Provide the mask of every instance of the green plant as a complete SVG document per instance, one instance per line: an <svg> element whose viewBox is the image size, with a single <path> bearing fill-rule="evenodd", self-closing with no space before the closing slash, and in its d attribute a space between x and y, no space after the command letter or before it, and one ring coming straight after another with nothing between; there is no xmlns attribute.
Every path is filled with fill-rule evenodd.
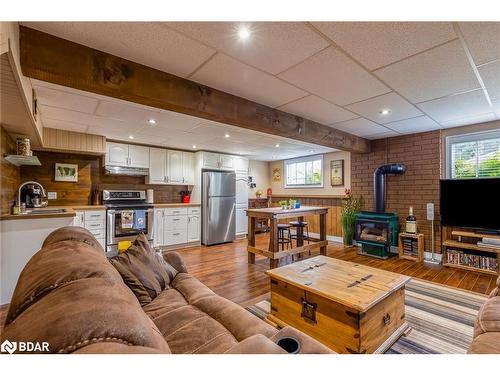
<svg viewBox="0 0 500 375"><path fill-rule="evenodd" d="M346 189L341 210L341 223L343 230L343 239L344 245L348 246L352 245L352 242L355 228L356 213L360 211L362 206L362 197L353 197L351 194L349 189Z"/></svg>
<svg viewBox="0 0 500 375"><path fill-rule="evenodd" d="M280 202L279 200L279 204L281 207L289 205L287 204L289 203L285 200L281 200Z"/></svg>

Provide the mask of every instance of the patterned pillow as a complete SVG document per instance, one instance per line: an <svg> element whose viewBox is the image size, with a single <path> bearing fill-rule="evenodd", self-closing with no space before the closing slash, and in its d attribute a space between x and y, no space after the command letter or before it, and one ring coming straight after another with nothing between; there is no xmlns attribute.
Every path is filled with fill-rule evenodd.
<svg viewBox="0 0 500 375"><path fill-rule="evenodd" d="M163 290L168 289L171 282L177 273L174 268L165 261L150 245L144 234L140 234L136 239L128 250L114 257L109 259L111 263L121 275L123 280L136 296L141 305L146 305L156 298Z"/></svg>

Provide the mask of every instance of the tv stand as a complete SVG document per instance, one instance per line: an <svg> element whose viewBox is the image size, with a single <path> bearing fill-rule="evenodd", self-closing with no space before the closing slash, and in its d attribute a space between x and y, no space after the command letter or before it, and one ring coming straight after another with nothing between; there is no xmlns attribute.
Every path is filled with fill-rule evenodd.
<svg viewBox="0 0 500 375"><path fill-rule="evenodd" d="M443 238L442 249L443 249L442 260L444 266L479 272L495 276L499 276L500 258L500 249L489 247L478 246L477 243L483 238L491 238L500 239L500 234L485 234L470 230L447 227L442 227Z"/></svg>
<svg viewBox="0 0 500 375"><path fill-rule="evenodd" d="M479 230L475 230L474 233L484 235L492 235L496 236L500 235L500 230L489 230L481 229Z"/></svg>

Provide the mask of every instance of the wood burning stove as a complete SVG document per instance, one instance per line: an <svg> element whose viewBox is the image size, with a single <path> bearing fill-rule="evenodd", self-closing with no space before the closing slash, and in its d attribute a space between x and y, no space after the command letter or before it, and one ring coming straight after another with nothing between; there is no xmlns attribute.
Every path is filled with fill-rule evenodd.
<svg viewBox="0 0 500 375"><path fill-rule="evenodd" d="M385 259L389 257L393 246L397 251L399 228L399 216L395 213L385 213L385 175L390 174L399 175L405 173L406 167L402 164L387 164L379 167L375 170L373 175L374 195L374 212L363 211L356 214L355 233L355 239L357 243L361 244L361 252L359 253Z"/></svg>
<svg viewBox="0 0 500 375"><path fill-rule="evenodd" d="M397 247L398 243L399 225L399 218L397 214L393 213L382 213L362 211L356 215L355 232L355 239L357 243L361 244L361 253L385 259L389 257L390 253L391 247Z"/></svg>

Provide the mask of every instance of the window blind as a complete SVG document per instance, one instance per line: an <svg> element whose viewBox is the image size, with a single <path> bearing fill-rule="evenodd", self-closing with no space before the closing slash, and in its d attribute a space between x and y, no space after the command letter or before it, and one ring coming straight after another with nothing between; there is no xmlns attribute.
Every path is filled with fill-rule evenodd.
<svg viewBox="0 0 500 375"><path fill-rule="evenodd" d="M450 152L450 164L451 177L456 179L469 178L500 177L500 134L496 132L487 137L483 134L478 134L477 139L473 139L470 135L465 139L459 139L451 143Z"/></svg>

